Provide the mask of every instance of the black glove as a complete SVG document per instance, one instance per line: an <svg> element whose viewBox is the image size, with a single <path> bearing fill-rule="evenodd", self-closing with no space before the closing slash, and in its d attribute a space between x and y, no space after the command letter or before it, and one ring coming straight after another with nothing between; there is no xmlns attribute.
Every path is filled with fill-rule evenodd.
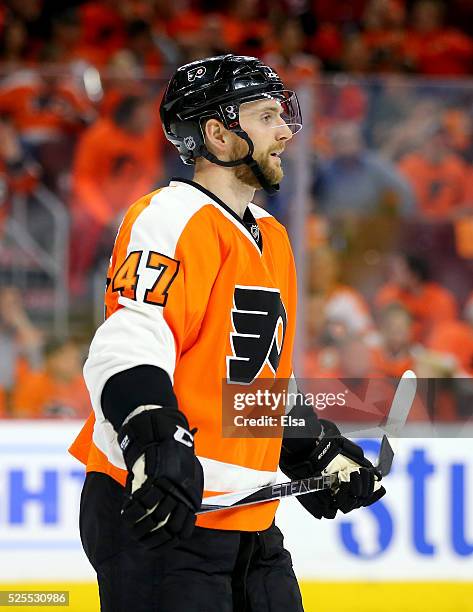
<svg viewBox="0 0 473 612"><path fill-rule="evenodd" d="M341 481L336 492L330 491L316 492L298 497L298 501L316 518L334 518L338 509L346 513L358 507L370 505L380 499L385 493L384 487L376 484L382 477L364 454L362 448L350 440L342 436L337 426L330 421L320 419L323 430L319 438L310 441L291 438L283 441L280 463L281 470L292 479L306 478L318 474L328 474L337 473ZM299 448L303 449L301 454Z"/></svg>
<svg viewBox="0 0 473 612"><path fill-rule="evenodd" d="M316 441L316 436L320 435L322 430L318 418L312 413L305 414L307 429L306 434L308 438L288 437L283 438L279 466L283 473L292 480L310 477L316 475L316 471L311 467L310 462L306 462L303 458L309 456L313 449ZM328 489L295 497L307 511L317 519L327 518L332 519L336 516L337 508L334 503L332 491ZM289 436L293 433L289 431Z"/></svg>
<svg viewBox="0 0 473 612"><path fill-rule="evenodd" d="M148 549L173 546L181 539L189 538L193 531L196 517L195 512L200 508L203 494L203 470L195 455L193 437L195 430L191 432L185 415L175 408L159 407L150 406L124 422L118 433L118 441L123 452L125 462L129 472L126 489L127 497L122 510L123 519L129 524L134 535Z"/></svg>

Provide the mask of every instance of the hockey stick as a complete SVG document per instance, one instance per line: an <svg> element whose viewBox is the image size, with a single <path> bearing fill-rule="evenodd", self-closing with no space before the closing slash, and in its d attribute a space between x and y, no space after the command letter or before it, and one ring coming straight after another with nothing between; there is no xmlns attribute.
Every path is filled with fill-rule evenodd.
<svg viewBox="0 0 473 612"><path fill-rule="evenodd" d="M309 493L331 488L339 482L336 474L315 476L298 480L284 482L239 492L219 495L204 499L200 509L196 514L200 514L239 507L259 503L283 499L287 497L303 495ZM387 437L383 436L378 462L376 468L384 478L390 471L394 455Z"/></svg>
<svg viewBox="0 0 473 612"><path fill-rule="evenodd" d="M334 487L338 481L337 474L326 475L309 477L304 479L269 485L259 488L213 496L204 499L200 509L196 514L200 514L282 499L296 495L301 495ZM411 371L406 371L402 376L395 393L384 429L396 436L405 423L413 402L416 391L416 375ZM394 453L387 437L383 435L378 461L376 468L383 477L389 474L394 457Z"/></svg>

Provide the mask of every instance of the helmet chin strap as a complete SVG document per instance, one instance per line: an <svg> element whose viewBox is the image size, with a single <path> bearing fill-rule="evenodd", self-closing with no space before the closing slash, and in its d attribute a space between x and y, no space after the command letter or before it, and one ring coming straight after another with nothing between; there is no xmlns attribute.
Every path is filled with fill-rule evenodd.
<svg viewBox="0 0 473 612"><path fill-rule="evenodd" d="M206 159L211 162L224 167L235 167L239 165L246 164L251 170L265 192L272 195L278 192L279 188L279 184L272 185L266 178L259 165L253 157L254 145L247 133L243 130L235 130L234 133L247 142L249 149L247 155L239 160L227 161L220 160L213 154L209 152L205 146L202 146L200 153Z"/></svg>

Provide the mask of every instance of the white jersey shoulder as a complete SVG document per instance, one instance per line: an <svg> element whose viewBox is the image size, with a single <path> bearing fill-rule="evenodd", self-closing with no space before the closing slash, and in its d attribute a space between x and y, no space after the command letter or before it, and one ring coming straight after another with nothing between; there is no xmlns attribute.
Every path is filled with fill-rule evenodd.
<svg viewBox="0 0 473 612"><path fill-rule="evenodd" d="M261 207L251 202L250 202L248 206L255 219L268 218L275 219L268 211Z"/></svg>
<svg viewBox="0 0 473 612"><path fill-rule="evenodd" d="M127 251L130 252L147 248L159 250L160 253L170 257L174 256L178 240L188 223L208 202L208 198L200 197L198 190L187 190L181 183L172 184L161 189L152 197L148 206L138 215L133 225Z"/></svg>

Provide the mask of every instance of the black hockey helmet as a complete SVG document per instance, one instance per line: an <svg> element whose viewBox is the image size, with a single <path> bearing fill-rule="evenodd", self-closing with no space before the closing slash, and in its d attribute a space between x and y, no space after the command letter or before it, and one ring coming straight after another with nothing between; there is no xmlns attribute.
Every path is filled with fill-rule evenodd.
<svg viewBox="0 0 473 612"><path fill-rule="evenodd" d="M284 85L279 77L272 69L257 58L228 54L196 61L179 67L169 82L160 107L160 114L164 132L169 141L175 145L183 162L187 164L194 164L197 157L203 157L216 164L228 167L246 164L250 167L261 185L269 193L274 193L279 186L269 184L253 157L254 145L247 133L242 128L239 121L240 106L244 103L266 98L275 99L281 104L281 120L295 133L302 127L301 113L296 94L292 91L285 90ZM205 119L215 118L221 121L226 128L233 131L248 143L249 151L244 158L230 162L220 160L206 149L203 128Z"/></svg>

